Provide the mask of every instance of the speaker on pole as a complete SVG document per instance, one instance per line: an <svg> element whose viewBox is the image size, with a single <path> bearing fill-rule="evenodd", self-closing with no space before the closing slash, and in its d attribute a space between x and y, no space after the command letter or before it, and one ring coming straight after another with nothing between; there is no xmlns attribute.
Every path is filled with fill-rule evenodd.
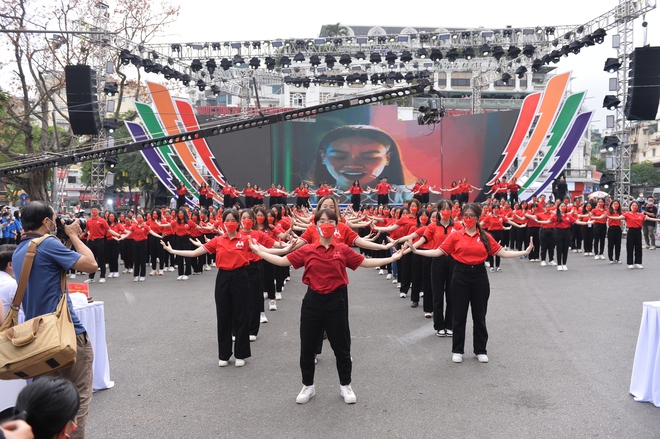
<svg viewBox="0 0 660 439"><path fill-rule="evenodd" d="M660 102L660 47L643 47L636 48L631 56L629 76L629 86L627 99L624 109L624 114L628 120L655 120Z"/></svg>
<svg viewBox="0 0 660 439"><path fill-rule="evenodd" d="M96 72L86 65L65 66L65 78L67 98L67 105L71 128L75 135L98 135L101 128L101 124L97 94L96 83Z"/></svg>

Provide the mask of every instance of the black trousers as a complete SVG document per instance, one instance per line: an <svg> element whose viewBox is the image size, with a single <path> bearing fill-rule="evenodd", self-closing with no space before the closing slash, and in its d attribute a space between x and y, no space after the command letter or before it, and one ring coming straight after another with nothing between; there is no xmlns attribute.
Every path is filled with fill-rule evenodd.
<svg viewBox="0 0 660 439"><path fill-rule="evenodd" d="M314 357L317 351L318 340L325 330L329 342L335 354L338 373L341 385L350 385L351 379L352 365L350 351L350 331L348 315L348 303L347 288L343 287L329 294L320 294L308 288L301 307L300 332L301 345L300 362L303 385L309 386L314 384L314 376L315 370Z"/></svg>
<svg viewBox="0 0 660 439"><path fill-rule="evenodd" d="M520 251L527 247L529 240L528 234L528 230L525 226L525 228L516 228L517 231L516 248L519 252Z"/></svg>
<svg viewBox="0 0 660 439"><path fill-rule="evenodd" d="M148 243L146 239L142 241L133 241L133 250L134 260L133 273L134 277L142 277L146 276L146 267L148 256Z"/></svg>
<svg viewBox="0 0 660 439"><path fill-rule="evenodd" d="M127 239L120 242L120 250L122 259L124 263L124 266L126 269L133 268L133 239Z"/></svg>
<svg viewBox="0 0 660 439"><path fill-rule="evenodd" d="M248 295L245 290L245 286L249 283L247 268L243 267L233 270L225 270L219 269L216 277L215 294L219 359L227 362L232 354L232 328L235 334L235 341L233 351L235 358L244 359L251 357L249 337L248 308Z"/></svg>
<svg viewBox="0 0 660 439"><path fill-rule="evenodd" d="M473 348L475 354L487 354L486 346L488 338L488 334L486 326L486 315L490 289L488 277L484 264L472 266L456 262L451 283L451 287L453 302L453 340L452 352L464 354L465 336L468 308L471 308L473 324Z"/></svg>
<svg viewBox="0 0 660 439"><path fill-rule="evenodd" d="M167 252L163 249L163 251L164 265L167 267L174 266L175 262L176 256ZM172 246L176 245L175 244L174 235L167 235L163 236L163 238L164 243L168 243Z"/></svg>
<svg viewBox="0 0 660 439"><path fill-rule="evenodd" d="M451 285L454 266L454 259L450 256L442 256L431 259L431 279L433 295L433 317L435 330L452 329L453 309L453 302L451 292Z"/></svg>
<svg viewBox="0 0 660 439"><path fill-rule="evenodd" d="M572 224L571 227L571 248L575 250L580 250L582 245L582 239L581 228L583 227L577 224Z"/></svg>
<svg viewBox="0 0 660 439"><path fill-rule="evenodd" d="M160 243L160 239L152 235L148 235L149 254L150 252L151 266L152 270L156 270L158 265L160 270L163 270L164 266L165 258L164 253L166 253L161 244Z"/></svg>
<svg viewBox="0 0 660 439"><path fill-rule="evenodd" d="M504 245L503 238L503 230L495 230L493 231L489 231L489 232L495 241L499 243L503 246ZM490 256L489 254L488 259L491 267L499 267L501 258L498 256Z"/></svg>
<svg viewBox="0 0 660 439"><path fill-rule="evenodd" d="M608 259L611 261L615 260L618 261L620 260L621 247L622 235L622 231L620 226L610 226L607 233L608 249Z"/></svg>
<svg viewBox="0 0 660 439"><path fill-rule="evenodd" d="M207 201L207 197L204 195L200 195L198 199L200 207L201 208L205 208L206 206Z"/></svg>
<svg viewBox="0 0 660 439"><path fill-rule="evenodd" d="M184 275L189 276L191 273L191 258L176 255L176 263L178 266L178 275L180 276ZM189 240L190 236L180 236L174 235L174 248L178 250L189 250L192 245Z"/></svg>
<svg viewBox="0 0 660 439"><path fill-rule="evenodd" d="M600 224L596 223L593 225L594 235L593 239L594 241L594 253L597 255L602 255L604 251L605 247L605 243L606 231L607 227L606 224Z"/></svg>
<svg viewBox="0 0 660 439"><path fill-rule="evenodd" d="M106 239L105 246L105 259L109 265L109 271L112 273L118 273L118 263L120 243L114 239Z"/></svg>
<svg viewBox="0 0 660 439"><path fill-rule="evenodd" d="M398 279L401 284L400 292L407 294L412 282L412 253L409 253L402 256L397 263Z"/></svg>
<svg viewBox="0 0 660 439"><path fill-rule="evenodd" d="M267 292L269 300L275 300L275 272L276 266L267 261L263 261L263 292Z"/></svg>
<svg viewBox="0 0 660 439"><path fill-rule="evenodd" d="M570 244L570 229L564 229L557 228L555 231L555 241L557 252L557 265L566 265L568 253L568 251Z"/></svg>
<svg viewBox="0 0 660 439"><path fill-rule="evenodd" d="M419 302L420 296L420 292L424 291L424 312L433 312L433 298L432 289L430 285L430 269L431 262L430 258L415 254L412 254L411 267L411 285L412 289L411 294L411 302Z"/></svg>
<svg viewBox="0 0 660 439"><path fill-rule="evenodd" d="M554 256L555 238L554 229L541 228L540 233L541 261L545 261L547 253L550 262L554 260Z"/></svg>
<svg viewBox="0 0 660 439"><path fill-rule="evenodd" d="M627 251L627 265L642 264L642 233L641 228L628 228L627 235L626 249Z"/></svg>
<svg viewBox="0 0 660 439"><path fill-rule="evenodd" d="M358 212L360 209L361 199L361 195L359 194L352 194L351 197L351 202L354 212ZM380 201L379 199L379 203L380 205Z"/></svg>
<svg viewBox="0 0 660 439"><path fill-rule="evenodd" d="M105 238L99 238L101 239L89 240L87 242L87 246L92 252L97 263L101 270L100 275L101 279L106 277L105 254ZM94 279L96 272L88 274L90 279Z"/></svg>
<svg viewBox="0 0 660 439"><path fill-rule="evenodd" d="M518 192L516 191L514 191L510 193L510 205L512 206L517 203L519 203Z"/></svg>
<svg viewBox="0 0 660 439"><path fill-rule="evenodd" d="M593 252L593 242L594 230L592 226L582 226L581 233L583 240L584 252L589 253Z"/></svg>
<svg viewBox="0 0 660 439"><path fill-rule="evenodd" d="M379 205L388 205L389 203L389 195L387 194L378 194L377 199Z"/></svg>
<svg viewBox="0 0 660 439"><path fill-rule="evenodd" d="M177 198L176 209L178 210L182 208L186 204L186 200L185 195L179 195Z"/></svg>
<svg viewBox="0 0 660 439"><path fill-rule="evenodd" d="M249 335L258 335L260 324L260 313L264 311L263 288L263 274L262 261L256 261L251 263L247 268L248 280L248 323Z"/></svg>
<svg viewBox="0 0 660 439"><path fill-rule="evenodd" d="M529 237L533 238L533 248L530 253L529 258L534 260L539 259L540 251L540 227L528 227L528 231Z"/></svg>

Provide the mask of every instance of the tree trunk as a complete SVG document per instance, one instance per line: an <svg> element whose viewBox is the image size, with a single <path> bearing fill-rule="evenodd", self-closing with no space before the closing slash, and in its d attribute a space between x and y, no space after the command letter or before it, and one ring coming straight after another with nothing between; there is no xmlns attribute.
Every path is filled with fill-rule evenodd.
<svg viewBox="0 0 660 439"><path fill-rule="evenodd" d="M47 190L48 184L52 177L53 169L45 169L41 170L31 171L28 178L24 178L16 182L18 186L23 188L31 201L41 200L50 203L51 199L50 195Z"/></svg>

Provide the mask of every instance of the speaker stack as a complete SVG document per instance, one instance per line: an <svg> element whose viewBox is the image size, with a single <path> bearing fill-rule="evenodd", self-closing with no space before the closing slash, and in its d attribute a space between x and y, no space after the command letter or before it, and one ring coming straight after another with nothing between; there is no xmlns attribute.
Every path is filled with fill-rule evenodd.
<svg viewBox="0 0 660 439"><path fill-rule="evenodd" d="M624 114L628 120L648 121L655 120L660 102L660 47L637 47L631 56L629 76L629 86L627 99L624 109Z"/></svg>
<svg viewBox="0 0 660 439"><path fill-rule="evenodd" d="M67 101L67 105L70 121L70 125L72 130L75 135L98 135L102 127L100 118L96 84L96 72L86 65L65 66L65 74Z"/></svg>

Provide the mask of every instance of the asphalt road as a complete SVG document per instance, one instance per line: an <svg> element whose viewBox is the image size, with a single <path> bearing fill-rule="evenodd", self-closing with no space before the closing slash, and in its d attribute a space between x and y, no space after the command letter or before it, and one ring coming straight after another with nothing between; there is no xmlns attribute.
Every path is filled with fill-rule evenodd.
<svg viewBox="0 0 660 439"><path fill-rule="evenodd" d="M644 269L639 271L569 252L567 273L519 259L502 260L503 273L490 273L491 291L488 314L490 364L480 364L471 353L471 323L468 327L465 361L461 364L451 363L451 338L438 338L420 308L411 309L409 299L401 299L393 285L371 268L350 272L350 316L352 336L353 388L359 401L354 406L343 403L332 352L327 342L316 369L317 395L307 405L296 405L295 398L302 386L298 363L300 303L305 290L301 282L302 270L294 271L276 311L269 312L245 367L218 367L215 312L213 294L214 270L178 283L176 271L135 284L130 274L91 285L91 296L104 302L111 375L116 387L94 394L87 428L88 438L251 438L256 437L289 438L406 438L438 436L472 438L660 438L659 409L650 404L635 402L628 391L643 302L660 300L657 284L660 251L644 250Z"/></svg>

